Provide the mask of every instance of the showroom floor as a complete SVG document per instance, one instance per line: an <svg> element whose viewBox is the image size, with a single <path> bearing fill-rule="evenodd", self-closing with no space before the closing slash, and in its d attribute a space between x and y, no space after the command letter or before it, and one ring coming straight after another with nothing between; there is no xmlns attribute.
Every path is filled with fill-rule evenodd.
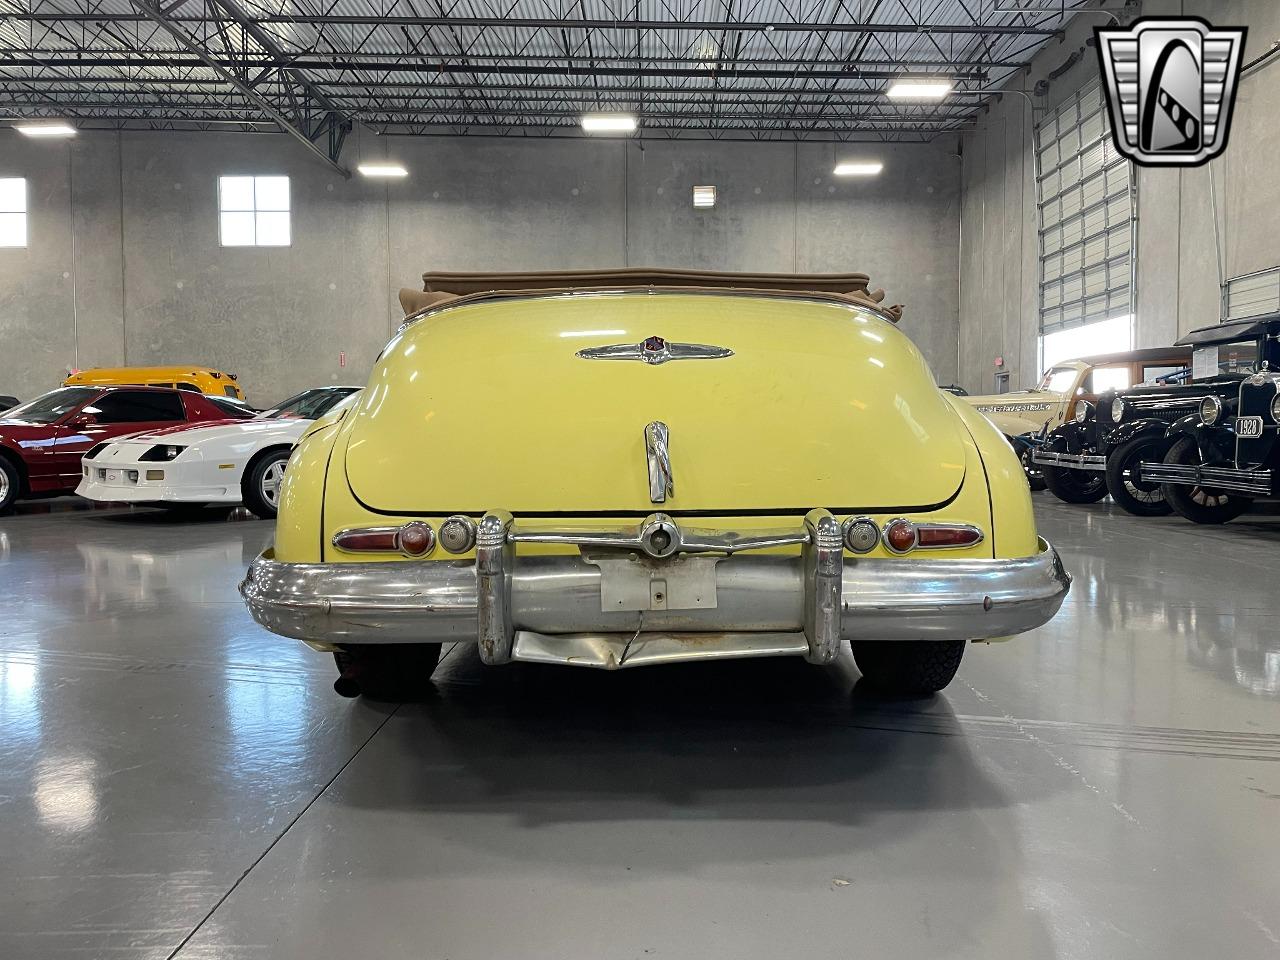
<svg viewBox="0 0 1280 960"><path fill-rule="evenodd" d="M267 522L178 522L153 512L61 511L0 520L0 939L4 958L111 957L497 958L804 957L1244 958L1280 956L1280 638L1275 611L1280 579L1280 517L1249 518L1218 529L1116 515L1108 506L1068 507L1037 494L1042 532L1060 547L1076 587L1054 623L1009 645L973 646L947 694L927 701L881 702L859 688L851 660L825 670L783 660L604 673L522 665L485 671L465 648L446 655L430 703L396 707L341 700L331 691L332 663L253 625L233 589L244 567L272 535Z"/></svg>

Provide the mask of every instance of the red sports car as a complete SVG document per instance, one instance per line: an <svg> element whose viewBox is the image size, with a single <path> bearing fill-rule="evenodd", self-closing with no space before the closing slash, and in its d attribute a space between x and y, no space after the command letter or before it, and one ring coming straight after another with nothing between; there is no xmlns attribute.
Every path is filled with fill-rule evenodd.
<svg viewBox="0 0 1280 960"><path fill-rule="evenodd" d="M0 422L0 513L9 509L16 499L35 495L73 492L81 478L81 459L96 444L124 435L180 424L244 418L253 415L250 409L219 398L177 389L124 386L106 387L63 387L3 412Z"/></svg>

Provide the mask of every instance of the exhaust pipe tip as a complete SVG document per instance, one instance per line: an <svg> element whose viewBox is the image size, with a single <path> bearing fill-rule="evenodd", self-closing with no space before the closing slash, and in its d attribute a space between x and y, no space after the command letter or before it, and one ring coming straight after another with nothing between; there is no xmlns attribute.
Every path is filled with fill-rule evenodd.
<svg viewBox="0 0 1280 960"><path fill-rule="evenodd" d="M355 698L359 696L361 692L361 686L358 680L353 676L344 673L334 682L333 687L336 693L345 698Z"/></svg>

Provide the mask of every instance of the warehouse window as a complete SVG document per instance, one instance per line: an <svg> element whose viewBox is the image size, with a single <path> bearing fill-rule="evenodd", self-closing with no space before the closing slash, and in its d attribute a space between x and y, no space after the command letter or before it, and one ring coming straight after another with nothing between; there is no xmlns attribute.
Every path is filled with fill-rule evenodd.
<svg viewBox="0 0 1280 960"><path fill-rule="evenodd" d="M1107 111L1098 83L1092 83L1062 104L1036 126L1037 189L1040 245L1040 346L1045 366L1068 358L1131 349L1133 338L1133 311L1131 291L1134 188L1132 165L1117 152L1111 136Z"/></svg>
<svg viewBox="0 0 1280 960"><path fill-rule="evenodd" d="M280 176L225 176L219 178L220 239L222 246L289 246L291 242L289 177Z"/></svg>
<svg viewBox="0 0 1280 960"><path fill-rule="evenodd" d="M0 178L0 247L27 247L27 238L26 180L22 178Z"/></svg>

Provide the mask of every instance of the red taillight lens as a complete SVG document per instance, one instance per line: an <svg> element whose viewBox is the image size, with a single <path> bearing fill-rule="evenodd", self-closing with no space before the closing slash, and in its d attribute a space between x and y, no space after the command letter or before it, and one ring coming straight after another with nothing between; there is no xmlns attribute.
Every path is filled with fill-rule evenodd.
<svg viewBox="0 0 1280 960"><path fill-rule="evenodd" d="M915 524L908 520L899 518L892 521L884 527L884 537L886 545L895 553L906 553L915 547L917 543L917 532Z"/></svg>
<svg viewBox="0 0 1280 960"><path fill-rule="evenodd" d="M343 530L334 536L332 542L335 547L345 552L398 552L415 557L427 554L434 548L436 540L435 532L429 524L419 521L411 521L399 527L382 527L354 528Z"/></svg>
<svg viewBox="0 0 1280 960"><path fill-rule="evenodd" d="M431 527L424 523L415 521L406 524L400 528L397 538L399 549L404 553L415 556L423 555L431 550L435 542L435 534Z"/></svg>
<svg viewBox="0 0 1280 960"><path fill-rule="evenodd" d="M397 550L398 528L345 529L334 536L333 543L335 547L348 552L372 552Z"/></svg>
<svg viewBox="0 0 1280 960"><path fill-rule="evenodd" d="M919 525L917 529L918 541L917 546L922 549L957 548L971 546L981 542L983 538L983 532L976 527L965 525Z"/></svg>
<svg viewBox="0 0 1280 960"><path fill-rule="evenodd" d="M885 526L883 534L885 545L894 553L903 554L918 549L937 549L960 548L976 545L984 540L984 534L979 528L966 524L917 524L903 518L892 520Z"/></svg>

